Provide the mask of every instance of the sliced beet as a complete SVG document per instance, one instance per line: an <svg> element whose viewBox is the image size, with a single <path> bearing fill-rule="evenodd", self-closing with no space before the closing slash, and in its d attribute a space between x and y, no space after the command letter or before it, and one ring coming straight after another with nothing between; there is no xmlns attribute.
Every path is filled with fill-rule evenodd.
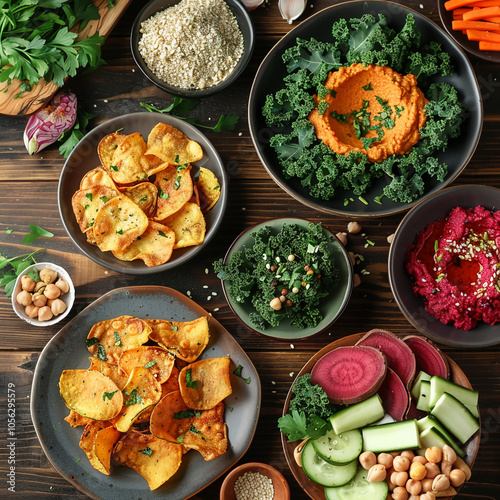
<svg viewBox="0 0 500 500"><path fill-rule="evenodd" d="M405 385L396 373L391 368L387 368L386 375L378 391L377 391L382 400L383 405L385 412L392 416L397 421L403 420L410 404L410 395Z"/></svg>
<svg viewBox="0 0 500 500"><path fill-rule="evenodd" d="M387 366L385 358L379 350L370 347L360 346L341 346L326 354L316 362L311 372L311 385L317 384L324 389L330 400L335 404L352 404L363 400L377 392L385 376Z"/></svg>
<svg viewBox="0 0 500 500"><path fill-rule="evenodd" d="M411 349L415 355L417 372L423 371L431 375L436 375L447 379L449 376L449 365L447 359L441 351L429 341L423 337L415 335L409 335L402 339Z"/></svg>
<svg viewBox="0 0 500 500"><path fill-rule="evenodd" d="M370 346L380 350L386 356L388 366L393 369L400 378L407 388L415 375L416 369L416 363L414 354L407 344L391 332L379 329L375 329L370 331L358 341L356 345L363 346Z"/></svg>

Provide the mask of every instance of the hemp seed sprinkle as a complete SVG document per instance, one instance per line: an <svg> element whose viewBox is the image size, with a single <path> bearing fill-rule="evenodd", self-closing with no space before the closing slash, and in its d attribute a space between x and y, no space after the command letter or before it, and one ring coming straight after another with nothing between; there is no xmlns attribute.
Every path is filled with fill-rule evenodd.
<svg viewBox="0 0 500 500"><path fill-rule="evenodd" d="M201 89L213 86L228 77L235 68L243 53L244 44L243 37L235 17L224 0L182 0L178 4L159 12L141 24L141 37L138 44L139 51L148 67L156 76L170 85L182 88Z"/></svg>
<svg viewBox="0 0 500 500"><path fill-rule="evenodd" d="M272 500L274 497L274 487L270 478L258 472L247 472L237 478L234 485L234 489L236 500Z"/></svg>

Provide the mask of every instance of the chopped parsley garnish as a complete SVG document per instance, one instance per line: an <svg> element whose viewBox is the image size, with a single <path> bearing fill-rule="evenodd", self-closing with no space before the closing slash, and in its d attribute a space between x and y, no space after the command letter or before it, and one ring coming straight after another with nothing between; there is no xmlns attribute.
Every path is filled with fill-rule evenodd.
<svg viewBox="0 0 500 500"><path fill-rule="evenodd" d="M111 165L110 167L113 171L117 172L118 171L118 167L114 165Z"/></svg>
<svg viewBox="0 0 500 500"><path fill-rule="evenodd" d="M331 112L330 115L339 122L345 124L347 124L347 118L346 114L340 114L335 111L335 110Z"/></svg>
<svg viewBox="0 0 500 500"><path fill-rule="evenodd" d="M109 201L107 197L106 196L102 196L101 195L100 200L105 204Z"/></svg>
<svg viewBox="0 0 500 500"><path fill-rule="evenodd" d="M151 361L145 364L145 368L149 368L155 365L156 363L156 361Z"/></svg>
<svg viewBox="0 0 500 500"><path fill-rule="evenodd" d="M121 339L120 338L118 332L114 332L114 336L115 340L114 345L116 347L121 347L122 345Z"/></svg>
<svg viewBox="0 0 500 500"><path fill-rule="evenodd" d="M139 202L146 202L148 200L148 196L142 196L144 197L140 198Z"/></svg>
<svg viewBox="0 0 500 500"><path fill-rule="evenodd" d="M97 356L100 360L105 361L107 361L107 357L105 349L103 345L99 343L98 348Z"/></svg>
<svg viewBox="0 0 500 500"><path fill-rule="evenodd" d="M120 235L123 235L124 233L123 229L119 229L121 230L117 230L116 233Z"/></svg>
<svg viewBox="0 0 500 500"><path fill-rule="evenodd" d="M188 430L193 433L196 434L201 434L201 431L198 429L193 425L191 425Z"/></svg>
<svg viewBox="0 0 500 500"><path fill-rule="evenodd" d="M137 388L134 388L130 393L126 392L125 393L126 395L131 397L126 401L125 400L124 405L131 405L140 404L142 400L142 397L137 392Z"/></svg>
<svg viewBox="0 0 500 500"><path fill-rule="evenodd" d="M178 331L178 326L173 325L172 321L170 324L171 324L171 327L173 331Z"/></svg>
<svg viewBox="0 0 500 500"><path fill-rule="evenodd" d="M197 381L193 380L192 379L192 373L191 368L190 368L186 370L185 378L186 384L187 387L195 389L197 388Z"/></svg>
<svg viewBox="0 0 500 500"><path fill-rule="evenodd" d="M363 90L368 91L373 90L372 85L371 87L371 83L367 83L369 84L362 86Z"/></svg>
<svg viewBox="0 0 500 500"><path fill-rule="evenodd" d="M175 420L176 419L180 419L187 418L199 417L202 413L192 410L183 410L185 411L175 412L173 416Z"/></svg>
<svg viewBox="0 0 500 500"><path fill-rule="evenodd" d="M180 176L178 176L175 181L174 184L174 189L177 190L180 188L181 182L182 177Z"/></svg>
<svg viewBox="0 0 500 500"><path fill-rule="evenodd" d="M177 164L179 163L179 155L176 155L174 159L174 163Z"/></svg>
<svg viewBox="0 0 500 500"><path fill-rule="evenodd" d="M159 230L158 233L160 236L167 238L167 236L163 231Z"/></svg>
<svg viewBox="0 0 500 500"><path fill-rule="evenodd" d="M92 201L93 197L92 193L86 193L85 196L91 201Z"/></svg>
<svg viewBox="0 0 500 500"><path fill-rule="evenodd" d="M246 384L250 384L251 382L251 377L245 378L242 375L243 367L242 365L238 365L238 366L233 372L235 375L241 378L245 381Z"/></svg>
<svg viewBox="0 0 500 500"><path fill-rule="evenodd" d="M119 391L114 391L112 392L104 392L102 398L104 402L106 399L111 400L115 393Z"/></svg>
<svg viewBox="0 0 500 500"><path fill-rule="evenodd" d="M99 342L99 338L95 337L90 338L86 339L86 343L87 347L90 347L98 343Z"/></svg>
<svg viewBox="0 0 500 500"><path fill-rule="evenodd" d="M158 197L166 200L167 199L169 198L169 194L168 193L164 193L160 188L158 192Z"/></svg>
<svg viewBox="0 0 500 500"><path fill-rule="evenodd" d="M137 451L144 454L148 456L151 456L153 452L153 450L151 448L147 447L145 448Z"/></svg>

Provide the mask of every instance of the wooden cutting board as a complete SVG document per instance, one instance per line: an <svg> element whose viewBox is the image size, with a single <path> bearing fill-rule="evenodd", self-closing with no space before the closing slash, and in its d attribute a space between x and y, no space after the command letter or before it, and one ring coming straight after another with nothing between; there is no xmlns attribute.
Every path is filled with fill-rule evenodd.
<svg viewBox="0 0 500 500"><path fill-rule="evenodd" d="M14 79L9 85L5 82L0 83L0 114L21 116L31 114L38 110L48 100L55 94L58 88L52 81L47 82L43 79L28 92L24 92L20 98L14 98L20 91L21 80ZM85 28L78 35L77 40L79 41L87 38L98 32L100 36L107 37L129 5L133 0L116 0L115 6L109 8L106 0L94 0L95 5L99 8L100 19L89 21Z"/></svg>

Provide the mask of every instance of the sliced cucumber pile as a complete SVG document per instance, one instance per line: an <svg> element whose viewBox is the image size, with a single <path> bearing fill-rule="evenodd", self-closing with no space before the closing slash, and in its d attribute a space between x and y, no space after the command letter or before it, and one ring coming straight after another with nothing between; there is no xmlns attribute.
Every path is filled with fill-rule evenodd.
<svg viewBox="0 0 500 500"><path fill-rule="evenodd" d="M376 482L368 482L367 477L368 471L360 467L353 478L343 486L327 488L324 489L326 500L386 500L388 493L388 485L386 481Z"/></svg>
<svg viewBox="0 0 500 500"><path fill-rule="evenodd" d="M336 434L333 430L329 430L326 434L318 438L312 440L312 444L317 454L324 460L329 463L336 465L342 465L357 459L362 450L362 436L360 431L356 429L339 434Z"/></svg>

